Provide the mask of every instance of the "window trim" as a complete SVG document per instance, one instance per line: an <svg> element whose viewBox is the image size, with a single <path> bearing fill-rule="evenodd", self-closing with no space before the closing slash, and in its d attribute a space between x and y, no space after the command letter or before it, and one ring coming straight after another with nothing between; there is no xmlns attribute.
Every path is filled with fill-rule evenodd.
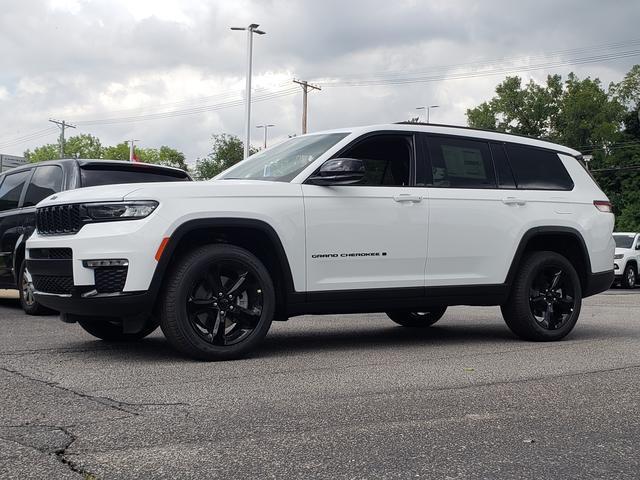
<svg viewBox="0 0 640 480"><path fill-rule="evenodd" d="M518 184L506 151L505 147L504 142L489 141L489 148L493 164L497 187L498 189L507 190L518 190ZM514 187L504 186L500 185L500 183L493 150L492 145L502 148L506 161L507 167L511 173L512 178L514 183Z"/></svg>
<svg viewBox="0 0 640 480"><path fill-rule="evenodd" d="M425 188L450 189L483 190L481 191L507 189L501 188L498 184L498 180L493 157L489 140L475 137L454 135L438 133L424 132L420 132L423 139L423 144L425 167L425 177L426 183ZM494 186L482 187L465 186L461 187L455 186L439 186L433 184L433 165L429 148L429 138L432 137L475 142L484 143L489 153L489 159L494 176Z"/></svg>
<svg viewBox="0 0 640 480"><path fill-rule="evenodd" d="M417 144L419 132L398 130L379 130L365 133L357 137L341 148L334 154L319 165L301 184L313 184L308 180L318 173L323 164L332 159L340 158L347 151L362 142L376 136L390 136L403 137L411 141L409 172L409 185L402 186L398 185L341 185L341 187L356 187L360 188L365 187L388 188L403 188L416 187L416 168L418 160Z"/></svg>
<svg viewBox="0 0 640 480"><path fill-rule="evenodd" d="M26 186L21 197L20 206L19 208L35 208L35 205L25 206L24 205L29 186L35 175L37 170L42 168L49 167L55 167L59 169L62 173L61 182L61 186L60 191L54 193L59 193L65 190L65 172L61 165L57 164L50 164L46 165L38 165L32 168L32 172L25 186Z"/></svg>

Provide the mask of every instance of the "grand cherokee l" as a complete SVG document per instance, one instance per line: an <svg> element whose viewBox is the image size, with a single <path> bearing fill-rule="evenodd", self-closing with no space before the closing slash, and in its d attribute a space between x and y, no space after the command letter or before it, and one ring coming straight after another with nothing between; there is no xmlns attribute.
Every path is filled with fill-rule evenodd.
<svg viewBox="0 0 640 480"><path fill-rule="evenodd" d="M392 321L407 327L426 327L436 322L450 305L500 305L507 325L520 338L539 341L559 340L570 332L578 319L582 299L607 289L613 281L613 217L609 201L584 168L578 151L540 140L456 127L408 124L394 124L322 132L297 137L252 156L208 182L132 185L64 192L39 204L37 231L28 242L28 268L32 272L38 300L97 337L108 340L144 338L159 325L170 343L183 353L201 359L232 359L252 351L266 334L272 322L303 314L386 312Z"/></svg>

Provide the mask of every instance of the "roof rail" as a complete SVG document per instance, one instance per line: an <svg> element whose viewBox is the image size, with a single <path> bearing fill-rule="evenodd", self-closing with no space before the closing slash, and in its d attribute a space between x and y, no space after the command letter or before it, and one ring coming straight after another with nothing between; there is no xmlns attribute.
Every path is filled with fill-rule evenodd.
<svg viewBox="0 0 640 480"><path fill-rule="evenodd" d="M542 137L537 137L533 136L514 133L503 132L497 130L487 129L472 127L457 125L443 124L431 123L419 122L403 121L395 122L395 124L429 126L443 127L485 132L502 134L535 140L538 140L547 142L556 143L552 140L548 138Z"/></svg>

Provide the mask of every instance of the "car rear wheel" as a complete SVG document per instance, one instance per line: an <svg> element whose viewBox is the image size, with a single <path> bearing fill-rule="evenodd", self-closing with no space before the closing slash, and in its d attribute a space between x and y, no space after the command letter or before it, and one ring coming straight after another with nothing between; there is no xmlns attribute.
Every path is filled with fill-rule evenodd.
<svg viewBox="0 0 640 480"><path fill-rule="evenodd" d="M119 319L89 317L85 319L78 320L78 324L89 334L102 340L112 342L122 342L139 340L147 336L157 329L158 324L153 322L148 323L140 332L134 333L123 333L122 323Z"/></svg>
<svg viewBox="0 0 640 480"><path fill-rule="evenodd" d="M415 328L421 328L430 326L434 324L439 320L440 320L446 311L447 307L440 307L425 311L418 312L400 311L396 311L386 312L387 316L393 321L401 326Z"/></svg>
<svg viewBox="0 0 640 480"><path fill-rule="evenodd" d="M240 358L254 350L265 337L270 327L275 312L275 289L268 271L257 257L245 249L231 245L208 245L199 248L179 259L167 278L161 302L161 328L172 346L186 355L203 360L226 360Z"/></svg>
<svg viewBox="0 0 640 480"><path fill-rule="evenodd" d="M627 289L634 289L637 281L637 273L636 266L632 264L627 264L627 265L623 274L622 281L622 286Z"/></svg>
<svg viewBox="0 0 640 480"><path fill-rule="evenodd" d="M18 279L18 287L20 303L25 313L29 315L45 315L55 313L54 311L45 307L36 301L34 295L34 289L32 277L26 266L26 260L23 260L20 267Z"/></svg>
<svg viewBox="0 0 640 480"><path fill-rule="evenodd" d="M510 329L522 339L534 341L554 341L565 337L574 327L580 314L582 295L580 280L572 264L564 257L554 252L542 251L530 254L524 258L513 284L507 303L501 307L504 319Z"/></svg>

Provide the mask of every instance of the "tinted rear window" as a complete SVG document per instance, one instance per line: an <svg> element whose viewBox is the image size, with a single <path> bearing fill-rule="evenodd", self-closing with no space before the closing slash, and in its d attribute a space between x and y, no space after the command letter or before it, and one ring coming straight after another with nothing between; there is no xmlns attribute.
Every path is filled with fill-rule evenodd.
<svg viewBox="0 0 640 480"><path fill-rule="evenodd" d="M117 184L140 183L188 181L189 179L186 175L177 177L175 172L168 172L164 173L158 170L152 170L141 167L134 169L127 169L119 170L111 168L107 169L103 168L81 168L81 183L83 187L97 186Z"/></svg>
<svg viewBox="0 0 640 480"><path fill-rule="evenodd" d="M51 165L48 166L41 166L37 168L28 186L24 202L24 207L35 205L45 198L62 190L63 172L59 166Z"/></svg>
<svg viewBox="0 0 640 480"><path fill-rule="evenodd" d="M511 167L518 187L520 189L553 190L571 190L573 187L573 182L557 154L555 152L517 145L507 144L506 149Z"/></svg>

